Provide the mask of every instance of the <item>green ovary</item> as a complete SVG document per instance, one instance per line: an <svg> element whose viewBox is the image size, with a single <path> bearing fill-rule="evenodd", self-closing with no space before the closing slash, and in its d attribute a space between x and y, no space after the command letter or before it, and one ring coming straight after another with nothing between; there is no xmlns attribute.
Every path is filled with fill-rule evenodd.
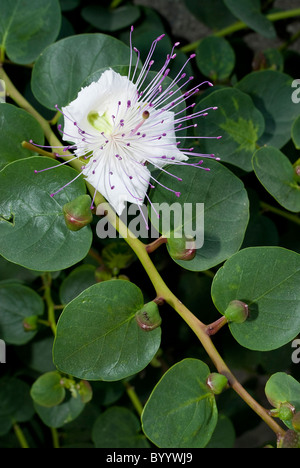
<svg viewBox="0 0 300 468"><path fill-rule="evenodd" d="M96 111L91 111L88 115L87 119L90 124L97 130L102 133L106 133L107 134L111 133L113 127L111 121L107 115L107 111L100 116L98 112Z"/></svg>

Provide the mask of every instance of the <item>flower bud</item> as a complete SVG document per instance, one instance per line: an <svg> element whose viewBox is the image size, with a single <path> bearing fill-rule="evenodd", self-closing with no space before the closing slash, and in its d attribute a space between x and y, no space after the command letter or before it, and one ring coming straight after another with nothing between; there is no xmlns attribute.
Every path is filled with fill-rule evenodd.
<svg viewBox="0 0 300 468"><path fill-rule="evenodd" d="M224 375L217 373L211 373L208 378L206 382L209 387L215 395L218 395L222 393L228 386L228 380Z"/></svg>
<svg viewBox="0 0 300 468"><path fill-rule="evenodd" d="M296 176L296 180L300 181L298 180L300 180L300 165L298 165L294 168L295 176Z"/></svg>
<svg viewBox="0 0 300 468"><path fill-rule="evenodd" d="M292 420L292 422L293 428L296 430L294 431L300 432L300 412L298 412L293 416Z"/></svg>
<svg viewBox="0 0 300 468"><path fill-rule="evenodd" d="M91 199L89 195L82 195L63 206L63 212L66 224L68 228L72 231L78 231L92 222L93 218L91 207Z"/></svg>
<svg viewBox="0 0 300 468"><path fill-rule="evenodd" d="M37 329L38 325L38 316L34 315L27 317L23 320L23 326L26 332L27 331L33 331Z"/></svg>
<svg viewBox="0 0 300 468"><path fill-rule="evenodd" d="M237 323L241 324L247 320L249 314L248 309L248 305L241 301L237 300L232 300L234 301L231 301L226 310L224 314L229 323Z"/></svg>
<svg viewBox="0 0 300 468"><path fill-rule="evenodd" d="M144 305L144 307L136 313L135 317L138 324L141 329L145 331L151 331L160 326L162 321L161 317L160 317L158 305L153 301Z"/></svg>
<svg viewBox="0 0 300 468"><path fill-rule="evenodd" d="M294 414L295 408L289 403L282 403L278 409L278 418L279 418L283 421L288 421L292 420Z"/></svg>
<svg viewBox="0 0 300 468"><path fill-rule="evenodd" d="M292 448L300 448L300 435L296 432L292 430L288 430L285 434L282 444L281 448L287 449Z"/></svg>
<svg viewBox="0 0 300 468"><path fill-rule="evenodd" d="M175 260L191 261L195 257L196 253L196 244L195 240L192 236L184 235L180 238L176 238L173 232L168 238L167 242L167 246L170 256Z"/></svg>

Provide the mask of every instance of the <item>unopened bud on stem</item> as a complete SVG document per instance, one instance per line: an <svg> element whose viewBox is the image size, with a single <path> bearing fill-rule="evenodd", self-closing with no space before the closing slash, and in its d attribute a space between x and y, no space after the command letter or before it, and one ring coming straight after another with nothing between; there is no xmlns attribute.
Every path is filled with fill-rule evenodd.
<svg viewBox="0 0 300 468"><path fill-rule="evenodd" d="M210 374L206 382L209 387L215 395L218 395L222 393L228 386L228 380L224 375L217 373L213 373L211 374Z"/></svg>
<svg viewBox="0 0 300 468"><path fill-rule="evenodd" d="M93 215L91 209L91 199L89 195L83 195L66 204L63 208L63 212L66 224L68 228L72 231L77 231L90 224L93 219Z"/></svg>
<svg viewBox="0 0 300 468"><path fill-rule="evenodd" d="M182 237L176 238L173 233L168 238L167 242L167 246L170 256L175 260L191 261L196 255L196 244L195 239L191 236L183 235Z"/></svg>
<svg viewBox="0 0 300 468"><path fill-rule="evenodd" d="M144 305L144 307L136 313L135 317L138 324L141 329L145 331L151 331L160 326L162 321L161 317L160 317L158 305L153 301Z"/></svg>
<svg viewBox="0 0 300 468"><path fill-rule="evenodd" d="M248 305L241 301L237 300L232 300L234 301L231 301L226 310L224 314L228 321L228 322L237 323L241 324L247 320L249 313L248 309Z"/></svg>
<svg viewBox="0 0 300 468"><path fill-rule="evenodd" d="M33 331L37 329L38 325L38 316L34 315L27 317L23 320L23 326L26 332L27 331Z"/></svg>

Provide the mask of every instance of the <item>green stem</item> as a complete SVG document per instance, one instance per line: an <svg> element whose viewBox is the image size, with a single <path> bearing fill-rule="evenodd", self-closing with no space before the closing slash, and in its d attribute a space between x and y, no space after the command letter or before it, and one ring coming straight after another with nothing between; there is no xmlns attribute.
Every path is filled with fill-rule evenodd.
<svg viewBox="0 0 300 468"><path fill-rule="evenodd" d="M264 202L261 202L260 205L263 209L264 210L273 213L286 219L296 224L300 225L300 217L291 213L287 212L283 210L272 206Z"/></svg>
<svg viewBox="0 0 300 468"><path fill-rule="evenodd" d="M16 423L13 424L13 429L21 447L22 448L30 448L28 443L22 430L18 424Z"/></svg>
<svg viewBox="0 0 300 468"><path fill-rule="evenodd" d="M52 299L51 293L51 289L52 279L50 274L46 273L47 274L42 275L42 277L44 288L44 296L48 311L48 324L49 322L51 328L54 335L55 337L56 333L56 324L55 309L55 305Z"/></svg>
<svg viewBox="0 0 300 468"><path fill-rule="evenodd" d="M273 22L294 17L300 16L300 8L295 9L284 11L273 13L266 15L266 18ZM239 21L227 27L213 33L211 34L218 37L224 37L231 34L249 27L247 24L241 21ZM187 53L192 51L196 49L201 41L201 39L196 41L181 48L181 52Z"/></svg>
<svg viewBox="0 0 300 468"><path fill-rule="evenodd" d="M53 126L58 123L59 120L61 116L61 113L58 111L55 115L49 122L49 124Z"/></svg>
<svg viewBox="0 0 300 468"><path fill-rule="evenodd" d="M232 387L241 397L266 423L280 438L286 433L273 419L264 408L261 407L246 391L231 372L216 349L211 339L207 334L207 327L175 296L164 282L150 258L145 245L130 232L125 224L117 217L112 209L106 203L107 215L108 220L124 239L136 254L144 268L156 292L156 296L165 300L182 318L193 331L200 341L216 367L219 373L226 375ZM0 66L0 78L4 79L11 98L19 105L32 114L41 125L44 130L45 135L51 146L61 146L60 142L53 132L49 124L25 99L16 89L2 68ZM54 305L51 296L51 276L46 273L43 277L45 289L45 297L48 307L48 315L50 324L54 334L56 333L56 326ZM97 193L95 200L96 206L107 202L101 194ZM69 163L80 172L81 163L78 159ZM61 154L65 160L72 158L71 154L67 155L61 150ZM92 195L95 189L91 185L87 184L88 189Z"/></svg>
<svg viewBox="0 0 300 468"><path fill-rule="evenodd" d="M125 380L124 384L127 394L131 401L134 407L138 414L140 418L141 417L143 409L143 407L135 391L134 387L127 382Z"/></svg>
<svg viewBox="0 0 300 468"><path fill-rule="evenodd" d="M59 437L58 432L56 428L51 427L51 431L53 443L53 448L60 448Z"/></svg>

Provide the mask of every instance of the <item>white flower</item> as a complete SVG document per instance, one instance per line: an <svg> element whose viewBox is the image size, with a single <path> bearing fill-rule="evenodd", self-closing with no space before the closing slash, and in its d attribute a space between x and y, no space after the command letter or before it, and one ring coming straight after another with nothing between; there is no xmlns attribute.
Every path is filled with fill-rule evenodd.
<svg viewBox="0 0 300 468"><path fill-rule="evenodd" d="M175 44L164 65L147 86L144 83L154 62L152 58L156 45L164 36L160 36L153 42L148 56L140 72L138 74L139 52L131 46L130 63L128 76L122 76L111 69L105 71L97 81L82 89L75 100L61 110L64 118L63 140L73 143L65 148L74 150L75 156L83 161L82 174L91 185L104 196L119 215L124 211L126 202L142 205L147 194L148 189L158 182L150 171L149 164L166 172L174 177L171 173L162 168L169 164L186 164L190 156L198 156L215 157L192 152L193 149L179 149L180 143L177 139L177 133L186 128L198 126L193 124L185 126L186 122L197 117L205 116L207 109L187 116L178 106L200 90L198 86L183 94L179 91L193 79L187 77L183 70L188 62L194 55L189 58L174 80L163 88L164 82L169 73L169 64L176 56L174 50L178 43ZM138 53L138 59L134 69L132 65L133 50ZM202 161L192 165L200 167ZM180 196L179 190L173 193Z"/></svg>

